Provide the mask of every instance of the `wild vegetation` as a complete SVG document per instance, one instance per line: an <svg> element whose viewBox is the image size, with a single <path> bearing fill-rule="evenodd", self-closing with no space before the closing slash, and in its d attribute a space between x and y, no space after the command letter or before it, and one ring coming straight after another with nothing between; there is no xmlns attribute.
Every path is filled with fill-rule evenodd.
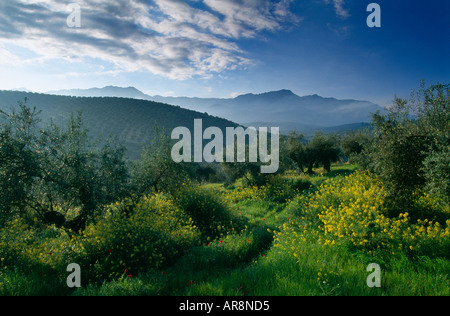
<svg viewBox="0 0 450 316"><path fill-rule="evenodd" d="M39 114L23 102L16 111L1 112L0 155L0 295L238 295L449 295L450 250L449 151L449 85L433 85L428 88L423 87L409 100L397 99L387 113L374 113L371 129L339 136L318 133L309 141L296 132L281 140L279 173L275 174L259 174L259 165L252 163L230 163L214 164L174 163L170 155L171 142L163 132L155 130L153 140L145 149L140 160L130 162L125 159L125 148L112 140L94 144L87 135L81 116L73 116L67 126L61 127L51 122L47 127L38 126ZM82 284L78 289L66 286L67 267L72 262L81 266ZM366 282L369 274L366 269L371 262L381 266L381 287L369 287Z"/></svg>

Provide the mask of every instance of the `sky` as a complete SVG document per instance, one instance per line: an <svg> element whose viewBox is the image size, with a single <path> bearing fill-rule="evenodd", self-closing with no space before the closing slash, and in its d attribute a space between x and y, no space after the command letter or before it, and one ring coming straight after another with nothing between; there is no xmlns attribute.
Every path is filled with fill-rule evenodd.
<svg viewBox="0 0 450 316"><path fill-rule="evenodd" d="M150 95L228 98L247 93L260 93L288 88L300 96L315 94L342 99L368 100L384 106L389 104L395 96L408 97L411 90L419 87L422 79L427 84L450 83L450 0L310 0L59 0L0 0L0 89L26 89L36 92L44 92L62 89L84 89L111 85L125 87L133 86ZM372 12L366 9L370 3L378 3L380 10L380 27L369 27L366 20Z"/></svg>

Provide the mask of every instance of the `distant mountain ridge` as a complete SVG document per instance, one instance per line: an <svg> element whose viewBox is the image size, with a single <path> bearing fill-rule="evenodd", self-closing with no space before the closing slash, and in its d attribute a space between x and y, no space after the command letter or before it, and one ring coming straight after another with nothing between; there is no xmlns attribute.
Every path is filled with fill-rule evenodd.
<svg viewBox="0 0 450 316"><path fill-rule="evenodd" d="M313 128L327 128L345 125L370 122L372 113L384 110L381 106L368 101L364 101L349 99L341 100L334 98L328 98L317 95L299 96L291 91L286 89L258 94L249 93L240 95L234 98L208 98L152 96L145 94L133 87L124 88L108 86L109 87L80 90L71 90L55 91L51 93L78 96L103 96L130 97L165 103L227 119L240 124L245 125L250 122L266 122L280 127L282 132L286 133L291 129L304 130Z"/></svg>
<svg viewBox="0 0 450 316"><path fill-rule="evenodd" d="M101 88L79 89L62 90L50 91L46 94L59 95L73 96L84 97L120 97L127 98L144 99L148 99L148 95L145 94L139 90L134 87L125 87L108 86Z"/></svg>

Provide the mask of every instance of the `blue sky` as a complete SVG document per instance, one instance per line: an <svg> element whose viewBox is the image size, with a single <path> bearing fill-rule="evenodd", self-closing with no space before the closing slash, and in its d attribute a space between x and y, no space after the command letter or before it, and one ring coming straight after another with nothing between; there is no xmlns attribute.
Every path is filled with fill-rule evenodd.
<svg viewBox="0 0 450 316"><path fill-rule="evenodd" d="M381 105L390 103L395 95L408 97L410 90L418 87L422 79L429 83L448 83L450 78L450 1L444 0L417 1L389 0L314 0L310 1L290 0L72 0L64 1L0 0L0 89L26 88L38 92L62 89L99 87L114 85L126 87L133 86L151 95L195 96L202 97L230 97L245 93L259 93L287 88L299 95L318 94L325 97L350 98L373 101ZM381 10L381 28L369 28L365 22L369 14L366 9L370 2L379 3ZM66 24L69 3L77 3L81 11L81 28L71 28Z"/></svg>

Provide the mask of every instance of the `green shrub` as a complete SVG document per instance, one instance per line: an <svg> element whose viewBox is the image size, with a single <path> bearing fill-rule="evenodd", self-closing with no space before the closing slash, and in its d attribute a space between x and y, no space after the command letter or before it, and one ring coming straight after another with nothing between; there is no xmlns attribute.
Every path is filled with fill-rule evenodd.
<svg viewBox="0 0 450 316"><path fill-rule="evenodd" d="M0 230L0 268L5 268L5 274L10 283L8 293L36 295L58 293L58 289L53 288L50 292L48 289L56 285L60 288L67 290L65 283L66 269L68 264L77 262L83 253L83 249L79 238L73 238L68 235L66 231L53 225L44 227L32 227L27 224L24 219L15 219L6 223L5 227ZM23 291L23 287L27 278L29 281L29 288ZM41 291L47 291L45 294Z"/></svg>
<svg viewBox="0 0 450 316"><path fill-rule="evenodd" d="M181 209L188 214L200 231L202 235L202 240L211 240L216 238L231 230L242 229L242 224L238 218L233 215L226 205L221 196L214 192L190 183L188 184L183 184L179 191L176 194L175 200Z"/></svg>
<svg viewBox="0 0 450 316"><path fill-rule="evenodd" d="M303 191L309 189L314 185L308 180L300 178L289 178L288 180L287 178L287 182L294 190Z"/></svg>
<svg viewBox="0 0 450 316"><path fill-rule="evenodd" d="M83 234L85 253L82 259L84 265L89 267L89 272L94 279L105 278L114 278L124 274L131 275L167 265L172 264L192 246L198 244L199 234L192 221L183 210L179 208L170 200L159 194L145 197L140 201L128 215L123 209L129 210L125 202L116 203L109 208L107 215L96 224L88 227Z"/></svg>
<svg viewBox="0 0 450 316"><path fill-rule="evenodd" d="M36 241L35 232L21 219L13 219L15 220L8 221L0 231L0 266L18 266L27 265L29 259L32 259L32 251L36 246Z"/></svg>
<svg viewBox="0 0 450 316"><path fill-rule="evenodd" d="M266 184L262 186L249 186L237 189L226 194L225 196L229 203L248 200L253 201L265 201L277 203L286 203L300 193L298 187L309 188L310 186L309 181L305 182L302 180L294 180L286 179L280 175L270 176Z"/></svg>
<svg viewBox="0 0 450 316"><path fill-rule="evenodd" d="M427 191L433 195L441 198L448 203L450 202L450 144L439 151L435 151L431 152L425 160L423 164L423 168L424 174L426 181L426 187Z"/></svg>
<svg viewBox="0 0 450 316"><path fill-rule="evenodd" d="M292 184L299 184L300 182L293 183L292 181L284 178L280 175L275 175L269 179L268 183L260 188L263 193L263 199L269 201L279 203L284 203L295 196L298 192L297 188Z"/></svg>

